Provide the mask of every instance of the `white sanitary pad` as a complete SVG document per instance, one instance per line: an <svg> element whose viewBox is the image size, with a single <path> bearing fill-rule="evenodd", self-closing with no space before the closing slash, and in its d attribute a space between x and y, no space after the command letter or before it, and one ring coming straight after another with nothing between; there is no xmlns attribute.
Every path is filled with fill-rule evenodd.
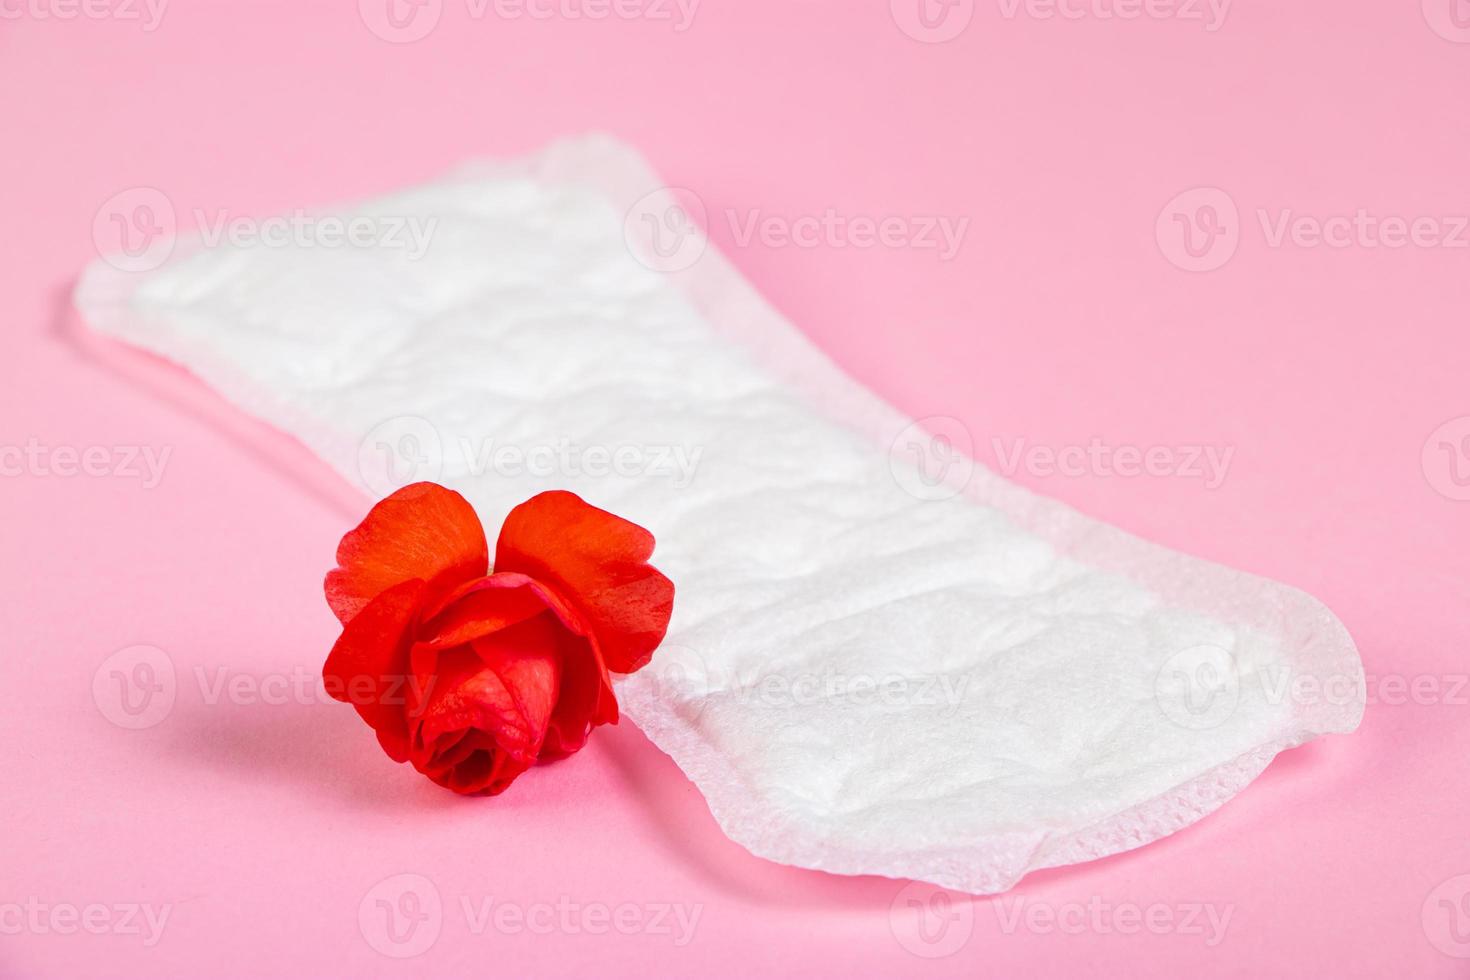
<svg viewBox="0 0 1470 980"><path fill-rule="evenodd" d="M1307 594L1159 548L1015 486L964 459L836 370L685 225L685 215L635 153L603 137L556 144L532 160L486 165L346 211L370 245L334 247L306 232L214 245L181 241L160 269L126 272L127 259L94 263L78 286L76 302L94 327L184 364L242 407L291 433L375 497L414 479L435 479L466 494L492 532L515 503L555 485L650 528L658 540L654 560L678 588L670 636L647 669L617 682L623 711L698 784L724 831L759 856L808 868L919 879L980 894L1005 890L1030 870L1092 859L1152 842L1199 819L1245 787L1281 749L1358 726L1364 703L1361 661L1343 626Z"/></svg>

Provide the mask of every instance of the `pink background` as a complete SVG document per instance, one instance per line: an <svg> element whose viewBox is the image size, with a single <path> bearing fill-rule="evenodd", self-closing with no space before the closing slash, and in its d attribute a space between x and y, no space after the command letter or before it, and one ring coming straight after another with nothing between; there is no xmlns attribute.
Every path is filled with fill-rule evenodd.
<svg viewBox="0 0 1470 980"><path fill-rule="evenodd" d="M1446 235L1470 209L1469 48L1445 4L1239 0L1214 32L1200 19L1104 19L1090 0L1072 20L996 0L953 6L946 43L914 39L911 5L704 0L683 32L671 20L473 17L465 0L445 0L437 27L414 44L376 37L351 3L170 3L153 31L120 16L61 20L68 0L28 0L0 21L1 324L0 444L170 450L163 481L8 470L1 480L4 710L0 714L0 975L212 975L499 976L749 971L771 975L1466 976L1470 966L1470 819L1465 760L1470 750L1470 501L1470 441L1452 455L1470 410L1470 248L1273 245L1257 213L1432 218ZM429 177L471 156L514 153L593 127L636 143L670 183L695 189L710 210L714 243L842 366L914 416L957 415L975 434L978 459L999 468L992 437L1041 445L1233 446L1227 480L1015 473L1015 479L1154 540L1307 589L1334 608L1359 642L1371 683L1363 728L1287 754L1218 815L1143 851L1031 877L1002 899L925 899L933 945L915 935L899 881L835 877L762 862L723 837L691 783L631 725L601 731L585 752L492 801L454 798L386 759L341 705L208 702L195 677L314 674L336 633L319 588L339 535L361 515L352 497L294 444L243 418L176 371L82 336L68 299L105 201L134 187L161 189L188 227L195 207L256 216L363 196ZM744 214L969 217L961 251L737 243L724 209ZM700 909L692 942L661 931L474 931L459 902ZM179 678L173 711L143 731L113 725L92 696L93 675L113 652L137 643L165 650ZM401 872L425 875L444 902L439 938L415 959L392 959L373 948L371 888ZM1221 190L1238 209L1200 271L1185 271L1170 199L1198 187ZM158 943L113 927L64 934L65 919L21 923L5 908L140 904L171 907ZM1128 912L1158 904L1180 921L1197 904L1232 915L1222 941L1182 926L1126 933Z"/></svg>

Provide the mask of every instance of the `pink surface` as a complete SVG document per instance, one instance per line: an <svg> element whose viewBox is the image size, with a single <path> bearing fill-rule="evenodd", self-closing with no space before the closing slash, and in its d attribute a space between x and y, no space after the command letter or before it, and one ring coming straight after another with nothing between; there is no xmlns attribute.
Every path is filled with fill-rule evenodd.
<svg viewBox="0 0 1470 980"><path fill-rule="evenodd" d="M1138 976L1464 976L1470 969L1470 663L1470 334L1464 94L1470 87L1470 12L1464 4L1266 3L1144 5L1086 0L917 6L771 2L664 4L428 2L395 30L380 3L167 3L156 23L142 2L29 0L0 6L0 114L4 357L0 386L6 706L1 716L0 976L220 975L489 976L678 973ZM700 195L715 242L769 298L853 374L915 416L958 416L984 464L1005 470L1015 446L1212 446L1233 451L1224 480L1017 467L1012 478L1168 545L1300 586L1328 602L1358 639L1370 679L1362 729L1287 754L1221 812L1157 845L1097 863L1034 875L1008 896L976 900L877 878L847 879L767 864L723 838L693 786L631 725L599 732L587 750L492 801L454 798L382 756L352 712L304 691L336 633L319 588L339 535L361 515L353 497L296 445L239 416L177 372L81 335L67 293L115 213L136 218L137 187L160 190L186 229L207 215L257 216L384 191L479 155L516 153L591 127L636 143L668 180ZM969 220L958 249L873 245L825 231L813 247L746 230L750 217L820 217ZM108 686L136 644L177 682L166 717L127 716ZM156 485L128 458L167 459Z"/></svg>

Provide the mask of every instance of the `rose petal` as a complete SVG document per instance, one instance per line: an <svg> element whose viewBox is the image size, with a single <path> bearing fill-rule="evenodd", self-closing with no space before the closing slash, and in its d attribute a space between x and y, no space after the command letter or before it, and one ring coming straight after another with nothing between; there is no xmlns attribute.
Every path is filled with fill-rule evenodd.
<svg viewBox="0 0 1470 980"><path fill-rule="evenodd" d="M590 629L579 613L548 587L519 573L498 572L459 588L442 602L442 609L419 630L419 641L412 650L412 668L421 686L434 676L437 653L484 636L549 609L565 625L568 636L562 641L562 693L552 718L550 741L540 754L543 759L557 758L576 751L584 745L591 726L618 722L619 712L608 671Z"/></svg>
<svg viewBox="0 0 1470 980"><path fill-rule="evenodd" d="M322 667L325 689L336 700L352 703L363 720L374 730L385 752L398 763L408 759L408 732L405 715L409 693L409 650L413 620L426 585L421 581L413 580L398 584L380 594L346 624Z"/></svg>
<svg viewBox="0 0 1470 980"><path fill-rule="evenodd" d="M561 668L557 645L564 628L551 614L544 612L534 618L440 654L426 702L415 719L415 745L426 750L445 735L473 729L492 735L503 750L518 758L533 759L539 751L558 693Z"/></svg>
<svg viewBox="0 0 1470 980"><path fill-rule="evenodd" d="M444 604L443 609L426 622L419 632L419 642L440 650L462 645L544 613L548 606L540 591L530 587L531 580L520 574L492 574L456 591Z"/></svg>
<svg viewBox="0 0 1470 980"><path fill-rule="evenodd" d="M460 494L433 483L417 483L400 489L374 506L359 526L343 537L336 554L339 567L328 573L325 584L328 604L345 625L378 595L399 583L418 578L429 584L431 596L487 573L488 549L482 526L471 505Z"/></svg>
<svg viewBox="0 0 1470 980"><path fill-rule="evenodd" d="M590 642L585 638L568 634L562 646L562 668L560 692L539 757L539 761L551 761L578 751L584 746L593 726L618 722L618 707L608 676Z"/></svg>
<svg viewBox="0 0 1470 980"><path fill-rule="evenodd" d="M447 747L436 752L426 765L419 767L420 771L434 782L463 795L496 795L503 791L532 764L530 760L515 758L499 748L493 737L479 731L468 731L457 736L448 736L443 740Z"/></svg>
<svg viewBox="0 0 1470 980"><path fill-rule="evenodd" d="M568 491L545 491L513 509L507 517L497 541L495 564L496 572L519 572L550 586L581 613L591 629L608 669L627 674L645 665L666 631L673 604L674 584L647 563L655 545L652 535L641 527L591 505Z"/></svg>

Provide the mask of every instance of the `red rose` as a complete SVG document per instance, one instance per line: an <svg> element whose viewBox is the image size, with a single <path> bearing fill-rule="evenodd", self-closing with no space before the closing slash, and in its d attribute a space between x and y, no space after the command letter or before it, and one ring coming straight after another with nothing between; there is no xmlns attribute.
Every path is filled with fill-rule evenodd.
<svg viewBox="0 0 1470 980"><path fill-rule="evenodd" d="M592 727L619 719L608 671L630 673L645 665L664 635L672 608L674 585L647 562L655 544L649 532L561 490L542 493L511 510L497 540L494 571L490 573L485 534L470 504L459 494L433 483L418 483L399 490L374 506L362 523L343 538L325 584L327 600L344 627L323 668L326 689L338 700L352 703L392 759L406 762L438 784L463 794L498 794L533 763L562 757L582 748Z"/></svg>

